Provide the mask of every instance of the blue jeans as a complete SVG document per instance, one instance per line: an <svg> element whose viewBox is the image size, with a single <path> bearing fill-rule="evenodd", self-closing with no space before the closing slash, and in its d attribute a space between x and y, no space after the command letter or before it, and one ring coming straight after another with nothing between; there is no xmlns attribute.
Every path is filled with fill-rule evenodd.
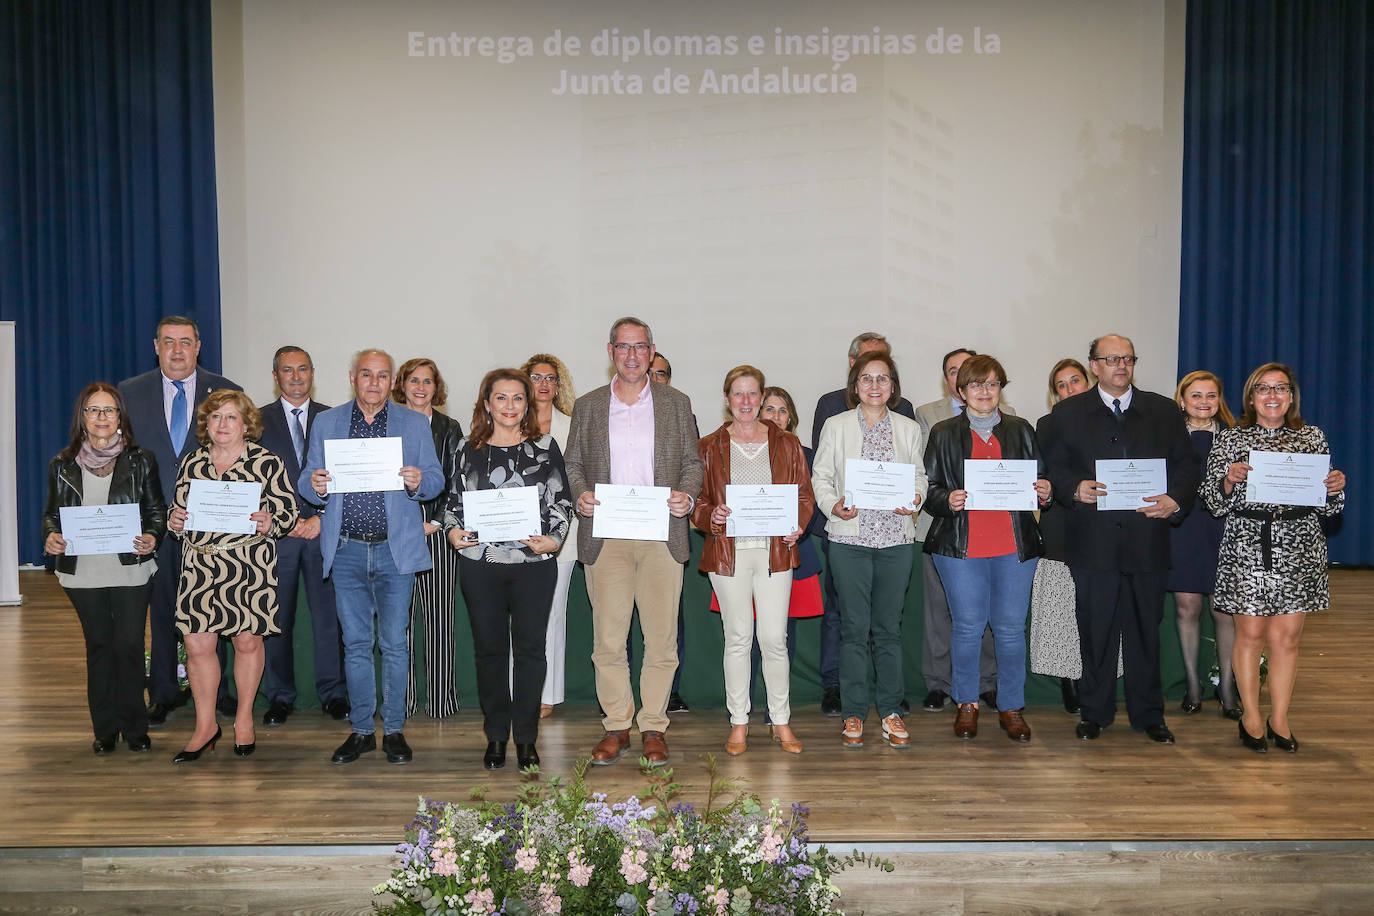
<svg viewBox="0 0 1374 916"><path fill-rule="evenodd" d="M384 734L402 733L405 719L405 695L409 655L407 632L414 574L398 572L387 543L368 544L341 536L331 573L344 649L345 674L351 711L350 720L353 731L364 736L375 732L376 680L373 650L375 617L377 623L375 640L382 654L382 714Z"/></svg>
<svg viewBox="0 0 1374 916"><path fill-rule="evenodd" d="M990 626L993 634L997 666L998 707L1004 711L1024 708L1024 689L1026 677L1026 623L1032 586L1037 560L1019 561L1016 553L999 557L961 559L938 555L933 558L948 599L952 621L951 656L953 698L958 703L977 703L979 694L979 660L984 630Z"/></svg>

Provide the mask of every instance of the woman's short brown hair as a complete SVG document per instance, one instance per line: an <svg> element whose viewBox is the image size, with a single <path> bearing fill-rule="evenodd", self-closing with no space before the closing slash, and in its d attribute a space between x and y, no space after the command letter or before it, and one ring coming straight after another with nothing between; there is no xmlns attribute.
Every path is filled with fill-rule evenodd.
<svg viewBox="0 0 1374 916"><path fill-rule="evenodd" d="M256 442L260 439L262 431L261 413L246 393L232 389L219 389L211 392L196 411L196 438L203 445L210 445L207 426L210 415L225 405L231 403L240 411L244 424L244 439Z"/></svg>
<svg viewBox="0 0 1374 916"><path fill-rule="evenodd" d="M974 382L994 378L1003 389L1009 384L1003 365L994 357L987 354L981 354L970 357L961 364L956 379L956 390L962 392L965 387Z"/></svg>
<svg viewBox="0 0 1374 916"><path fill-rule="evenodd" d="M447 400L448 389L438 368L433 360L428 358L413 358L403 363L395 375L391 396L396 403L407 406L407 400L404 387L407 379L420 367L428 367L432 373L435 383L435 390L430 402L433 407L441 407L445 405Z"/></svg>
<svg viewBox="0 0 1374 916"><path fill-rule="evenodd" d="M889 409L897 407L901 400L901 391L898 370L889 351L868 351L855 360L849 370L846 389L846 406L851 409L856 408L859 404L857 392L858 379L868 365L874 362L883 362L887 368L892 384L892 392L886 404Z"/></svg>
<svg viewBox="0 0 1374 916"><path fill-rule="evenodd" d="M1287 365L1276 362L1269 362L1255 369L1246 381L1243 391L1244 408L1242 417L1238 423L1239 427L1254 427L1257 422L1257 412L1253 403L1255 389L1264 375L1270 372L1281 372L1286 375L1292 390L1291 395L1292 399L1283 424L1290 429L1301 429L1306 425L1300 415L1300 392L1294 371Z"/></svg>
<svg viewBox="0 0 1374 916"><path fill-rule="evenodd" d="M798 418L794 400L786 389L776 386L770 386L763 389L762 398L765 403L769 397L777 397L784 401L788 414L788 421L785 431L794 432L798 425Z"/></svg>
<svg viewBox="0 0 1374 916"><path fill-rule="evenodd" d="M521 432L524 438L537 439L540 435L537 413L534 409L532 383L527 373L515 368L499 368L486 373L481 383L477 400L474 406L468 441L476 449L483 449L489 441L494 430L494 423L486 407L486 403L491 396L495 384L499 381L514 381L522 385L526 400L526 408L521 424Z"/></svg>

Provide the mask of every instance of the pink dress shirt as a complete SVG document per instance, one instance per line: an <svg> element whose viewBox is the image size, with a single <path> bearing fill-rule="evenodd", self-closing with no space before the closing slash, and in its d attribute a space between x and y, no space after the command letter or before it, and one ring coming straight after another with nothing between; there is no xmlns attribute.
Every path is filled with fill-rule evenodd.
<svg viewBox="0 0 1374 916"><path fill-rule="evenodd" d="M611 484L654 486L654 415L652 393L652 382L647 381L633 404L625 404L616 393L618 386L624 384L617 374L612 380L609 410L608 437L610 449L610 480Z"/></svg>

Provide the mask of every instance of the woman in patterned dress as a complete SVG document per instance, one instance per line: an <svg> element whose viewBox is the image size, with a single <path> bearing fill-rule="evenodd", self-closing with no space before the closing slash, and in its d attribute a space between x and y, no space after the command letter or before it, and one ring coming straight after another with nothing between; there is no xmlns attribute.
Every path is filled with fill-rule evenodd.
<svg viewBox="0 0 1374 916"><path fill-rule="evenodd" d="M724 678L731 729L724 748L733 757L746 751L750 705L750 651L757 631L773 736L787 753L800 753L803 745L790 728L790 667L787 650L787 622L793 570L800 564L797 543L815 506L805 457L797 437L760 418L765 380L761 370L745 364L728 371L722 388L731 420L698 442L703 468L703 489L693 508L692 522L707 535L700 562L719 600L724 631ZM791 484L797 486L797 524L784 536L732 537L726 487L730 485Z"/></svg>
<svg viewBox="0 0 1374 916"><path fill-rule="evenodd" d="M1261 754L1267 750L1266 737L1282 750L1295 753L1299 745L1287 720L1297 666L1297 654L1305 613L1329 608L1326 540L1319 517L1338 514L1344 506L1345 474L1332 468L1325 477L1326 501L1317 507L1256 503L1247 499L1248 459L1252 451L1329 455L1327 440L1319 428L1305 424L1300 415L1300 394L1293 370L1280 363L1266 363L1251 373L1243 392L1244 413L1236 427L1220 431L1210 452L1200 494L1211 513L1226 520L1221 544L1214 602L1216 609L1234 615L1236 633L1233 666L1243 711L1238 734L1243 745ZM1259 705L1261 652L1268 647L1271 714L1262 726Z"/></svg>
<svg viewBox="0 0 1374 916"><path fill-rule="evenodd" d="M468 437L460 443L456 473L451 482L444 528L450 544L459 551L460 581L472 629L478 691L488 743L482 763L491 770L505 765L507 743L513 735L520 769L538 765L537 740L542 689L546 671L545 644L549 612L558 578L556 556L569 531L572 507L561 451L551 436L539 434L530 377L516 368L489 371L482 381ZM539 529L518 540L487 541L465 515L465 496L468 492L506 488L535 488L540 515ZM514 653L513 688L508 658Z"/></svg>
<svg viewBox="0 0 1374 916"><path fill-rule="evenodd" d="M203 446L183 457L166 526L182 540L182 566L176 605L176 622L186 644L188 676L195 704L196 724L184 750L175 755L173 763L195 761L222 736L215 718L215 699L221 671L216 651L220 636L232 637L235 652L234 673L239 702L234 727L234 752L245 757L255 750L253 707L264 665L263 636L280 633L276 622L277 602L276 539L292 529L299 513L281 458L255 443L261 433L261 415L243 392L224 389L211 393L197 410L197 437ZM261 483L259 509L248 515L252 533L219 533L187 529L187 505L192 480Z"/></svg>

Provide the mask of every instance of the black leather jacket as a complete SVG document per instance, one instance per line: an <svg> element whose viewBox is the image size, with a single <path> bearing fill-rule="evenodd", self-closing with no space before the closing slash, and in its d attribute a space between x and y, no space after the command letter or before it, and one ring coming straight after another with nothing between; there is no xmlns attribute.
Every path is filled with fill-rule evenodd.
<svg viewBox="0 0 1374 916"><path fill-rule="evenodd" d="M436 454L444 475L444 487L437 497L421 504L422 508L423 520L428 523L435 523L442 526L444 514L447 505L449 488L457 469L457 452L463 435L460 423L456 420L435 410L432 415L430 423Z"/></svg>
<svg viewBox="0 0 1374 916"><path fill-rule="evenodd" d="M162 496L157 463L151 452L136 446L124 450L116 459L111 479L108 504L139 504L143 531L161 540L166 531L167 510ZM83 505L82 472L75 460L54 457L49 464L47 502L42 521L42 536L45 542L50 533L61 532L60 508ZM75 573L79 557L60 555L55 558L56 570L63 573ZM155 551L141 555L130 552L118 554L122 565L134 565L154 559Z"/></svg>
<svg viewBox="0 0 1374 916"><path fill-rule="evenodd" d="M949 506L949 494L964 487L964 460L972 457L972 432L967 415L962 414L936 424L931 430L924 458L929 485L924 508L934 519L923 548L926 553L963 559L967 555L969 527L967 510L954 512ZM1037 478L1046 478L1045 466L1034 431L1028 421L1003 413L992 433L1000 444L1003 458L1037 460ZM1042 555L1042 542L1033 511L1012 512L1012 526L1018 557L1022 561Z"/></svg>

